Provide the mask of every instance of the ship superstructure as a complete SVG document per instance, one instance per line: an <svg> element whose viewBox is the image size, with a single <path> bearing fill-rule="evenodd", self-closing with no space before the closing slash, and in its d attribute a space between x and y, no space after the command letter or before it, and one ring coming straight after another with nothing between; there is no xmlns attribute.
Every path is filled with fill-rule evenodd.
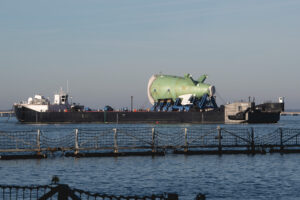
<svg viewBox="0 0 300 200"><path fill-rule="evenodd" d="M49 99L39 94L34 95L34 97L29 97L27 101L18 103L15 103L14 106L19 108L32 110L38 112L59 112L63 111L70 110L72 106L69 103L68 98L68 94L66 93L61 89L60 92L56 93L54 96L54 100L52 104L51 104Z"/></svg>

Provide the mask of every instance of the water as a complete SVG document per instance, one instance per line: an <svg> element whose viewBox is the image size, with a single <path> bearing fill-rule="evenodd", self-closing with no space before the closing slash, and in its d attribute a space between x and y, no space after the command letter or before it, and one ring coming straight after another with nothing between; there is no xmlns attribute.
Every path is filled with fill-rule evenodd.
<svg viewBox="0 0 300 200"><path fill-rule="evenodd" d="M167 154L166 156L160 157L123 157L113 158L109 157L95 158L74 158L58 157L41 160L20 160L0 161L0 184L15 184L19 185L42 184L49 184L53 175L58 175L62 183L68 184L73 187L96 192L120 195L127 195L131 194L142 195L157 194L165 192L174 192L178 193L181 199L193 199L197 193L205 193L209 199L299 199L300 195L300 154L291 154L241 155L195 155L191 156ZM0 118L0 130L27 130L34 129L71 130L75 128L94 128L106 126L110 126L114 127L115 125L87 124L39 125L24 125L16 123L15 118L6 123L6 118ZM269 131L279 127L296 128L300 128L300 116L284 116L278 124L246 125L223 125L227 127L252 127L263 130ZM181 127L196 126L210 126L214 127L217 125L181 125ZM128 125L131 126L152 126L150 125Z"/></svg>

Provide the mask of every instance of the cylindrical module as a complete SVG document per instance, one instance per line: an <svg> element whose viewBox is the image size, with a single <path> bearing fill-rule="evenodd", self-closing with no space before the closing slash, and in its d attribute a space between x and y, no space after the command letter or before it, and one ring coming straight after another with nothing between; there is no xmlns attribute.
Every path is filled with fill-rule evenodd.
<svg viewBox="0 0 300 200"><path fill-rule="evenodd" d="M183 95L191 95L195 97L200 98L206 94L210 96L213 96L215 92L215 87L211 85L202 82L206 79L195 81L197 80L193 80L191 76L188 74L183 77L174 76L168 75L154 75L149 79L148 86L148 98L152 106L156 102L163 100L171 100L175 101L178 98Z"/></svg>

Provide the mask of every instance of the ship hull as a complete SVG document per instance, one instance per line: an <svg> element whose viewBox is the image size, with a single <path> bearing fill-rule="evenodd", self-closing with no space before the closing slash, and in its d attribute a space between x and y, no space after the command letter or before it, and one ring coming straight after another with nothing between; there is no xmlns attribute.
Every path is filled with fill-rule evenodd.
<svg viewBox="0 0 300 200"><path fill-rule="evenodd" d="M167 123L165 124L172 123L224 123L224 111L218 111L196 112L115 112L117 111L109 112L37 112L24 107L17 107L16 105L15 110L16 116L19 121L23 123Z"/></svg>
<svg viewBox="0 0 300 200"><path fill-rule="evenodd" d="M280 119L280 112L263 112L257 111L259 112L249 112L248 114L248 118L247 123L275 123L279 121Z"/></svg>
<svg viewBox="0 0 300 200"><path fill-rule="evenodd" d="M15 113L18 120L22 123L146 123L173 124L180 123L203 124L223 124L225 121L224 110L221 109L202 112L122 112L120 111L106 112L40 112L34 111L22 106L15 106ZM272 112L265 113L259 112L261 113L253 113L249 115L248 123L275 123L279 121L280 114L276 112L272 113Z"/></svg>

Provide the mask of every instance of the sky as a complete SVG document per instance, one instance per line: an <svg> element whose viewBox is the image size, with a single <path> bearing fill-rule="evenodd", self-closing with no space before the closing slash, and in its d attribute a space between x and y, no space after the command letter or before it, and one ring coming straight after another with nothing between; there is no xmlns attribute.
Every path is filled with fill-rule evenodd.
<svg viewBox="0 0 300 200"><path fill-rule="evenodd" d="M268 101L278 101L278 97L284 96L287 109L300 109L300 0L192 0L126 0L100 1L102 0L0 0L0 109L10 109L14 103L23 100L38 93L53 99L54 94L62 86L65 90L69 82L69 92L73 102L80 103L95 109L110 105L116 108L130 106L130 96L134 96L134 108L144 108L150 106L147 96L147 86L149 78L154 74L165 74L182 76L188 72L196 79L203 74L209 75L205 82L216 86L218 104L246 99L250 96L255 98L257 103Z"/></svg>

